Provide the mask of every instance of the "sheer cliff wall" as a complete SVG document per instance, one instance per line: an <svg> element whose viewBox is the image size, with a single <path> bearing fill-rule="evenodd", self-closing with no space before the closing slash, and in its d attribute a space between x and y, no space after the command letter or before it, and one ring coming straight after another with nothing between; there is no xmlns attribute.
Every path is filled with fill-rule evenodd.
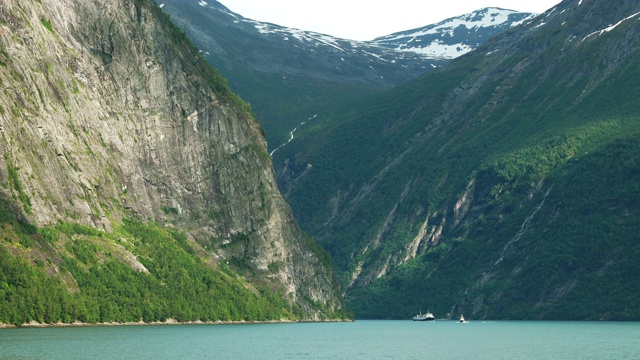
<svg viewBox="0 0 640 360"><path fill-rule="evenodd" d="M59 221L73 221L111 232L127 216L151 221L185 231L192 242L211 263L241 259L258 278L267 279L283 289L283 293L309 311L308 317L316 317L309 304L323 304L330 308L340 308L340 301L327 263L312 242L301 232L277 188L264 137L248 106L230 91L219 74L210 68L186 38L151 1L131 0L105 1L57 0L29 1L7 0L0 4L0 96L0 180L3 192L18 203L27 218L38 226L52 225Z"/></svg>

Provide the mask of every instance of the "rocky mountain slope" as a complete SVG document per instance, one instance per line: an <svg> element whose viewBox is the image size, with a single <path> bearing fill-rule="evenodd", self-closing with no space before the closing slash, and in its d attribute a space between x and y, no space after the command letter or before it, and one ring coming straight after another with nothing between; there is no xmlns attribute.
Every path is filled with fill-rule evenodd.
<svg viewBox="0 0 640 360"><path fill-rule="evenodd" d="M640 128L638 92L640 37L640 5L637 1L566 0L545 13L486 42L481 47L414 81L318 118L315 123L334 124L310 128L274 155L274 164L284 164L278 172L282 188L301 225L331 253L346 293L346 299L358 317L385 318L407 318L428 306L438 317L497 318L544 319L640 319L638 307L640 285L637 276L640 253L636 235L640 229L638 154Z"/></svg>
<svg viewBox="0 0 640 360"><path fill-rule="evenodd" d="M404 83L434 69L456 55L460 55L491 37L533 15L498 9L486 9L409 32L390 35L373 41L355 41L248 19L229 10L217 1L179 0L157 0L164 10L189 36L201 50L205 58L227 78L232 88L251 104L265 130L271 151L289 139L289 133L302 122L325 110ZM432 43L439 43L436 50Z"/></svg>
<svg viewBox="0 0 640 360"><path fill-rule="evenodd" d="M0 322L43 321L122 321L123 317L104 315L106 308L144 296L136 306L163 310L143 319L156 320L177 316L183 306L195 310L180 317L184 320L208 319L305 318L335 317L341 310L340 300L328 264L319 248L300 230L278 190L262 131L245 103L229 90L221 76L207 64L184 35L151 0L124 0L105 2L65 1L28 2L9 0L0 5L0 142L0 178L2 198L2 253L4 264L1 280ZM35 281L21 282L19 276L35 276L67 289L57 293L69 306L48 319L31 291L44 293L44 289L33 289ZM115 292L125 278L140 285L133 296ZM226 310L198 309L200 298L222 304L229 299ZM124 305L116 309L129 321L138 321L143 317ZM271 313L258 315L247 312L252 297ZM18 303L38 310L25 310L27 317L15 314ZM189 277L178 281L176 276L189 273ZM184 303L171 303L174 295ZM237 295L223 297L224 290ZM112 296L113 302L100 303Z"/></svg>

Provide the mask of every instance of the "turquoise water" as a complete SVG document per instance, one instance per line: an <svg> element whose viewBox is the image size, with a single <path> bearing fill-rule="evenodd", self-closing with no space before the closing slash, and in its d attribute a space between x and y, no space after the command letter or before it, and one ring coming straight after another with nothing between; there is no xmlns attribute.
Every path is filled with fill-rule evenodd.
<svg viewBox="0 0 640 360"><path fill-rule="evenodd" d="M465 325L453 321L415 322L408 321L358 321L351 323L305 323L283 324L118 326L67 328L36 328L0 329L0 359L640 359L640 322L535 322L501 321L492 322L472 321Z"/></svg>

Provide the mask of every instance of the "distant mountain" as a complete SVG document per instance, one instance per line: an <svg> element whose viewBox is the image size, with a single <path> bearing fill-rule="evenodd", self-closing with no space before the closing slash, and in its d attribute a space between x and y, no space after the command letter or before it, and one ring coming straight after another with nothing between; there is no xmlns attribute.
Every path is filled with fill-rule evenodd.
<svg viewBox="0 0 640 360"><path fill-rule="evenodd" d="M400 52L412 52L420 54L429 59L452 59L471 51L494 36L511 28L524 23L536 16L536 14L520 12L498 8L484 8L471 13L447 19L438 23L411 30L399 32L374 39L371 43L379 46L393 49Z"/></svg>
<svg viewBox="0 0 640 360"><path fill-rule="evenodd" d="M461 54L532 15L528 13L517 13L496 9L487 9L449 21L448 25L434 26L432 31L438 31L442 52L436 51L431 43L436 42L428 34L416 36L391 36L370 41L354 41L253 20L234 13L217 1L179 0L156 0L173 21L183 29L201 50L205 58L227 78L232 89L251 104L266 133L271 151L290 138L289 133L302 122L320 112L402 84L442 65L456 53ZM427 46L421 52L419 42ZM455 36L446 35L453 31Z"/></svg>
<svg viewBox="0 0 640 360"><path fill-rule="evenodd" d="M545 13L495 37L474 50L417 79L380 94L319 115L308 128L274 155L280 186L302 227L330 252L349 305L359 318L408 318L426 306L438 317L457 317L461 313L475 319L571 319L640 320L640 245L640 80L640 3L636 0L565 0Z"/></svg>

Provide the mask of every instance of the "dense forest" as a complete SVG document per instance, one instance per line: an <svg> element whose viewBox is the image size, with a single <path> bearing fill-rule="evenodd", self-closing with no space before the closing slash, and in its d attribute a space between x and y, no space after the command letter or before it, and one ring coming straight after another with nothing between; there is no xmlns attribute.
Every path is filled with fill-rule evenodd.
<svg viewBox="0 0 640 360"><path fill-rule="evenodd" d="M27 221L14 215L8 202L2 199L0 214L0 323L22 324L34 321L41 323L151 322L161 322L171 319L182 322L193 321L259 321L289 319L294 320L302 316L300 309L287 303L280 294L267 287L255 288L240 277L225 264L207 264L195 253L195 249L180 231L134 220L127 221L112 234L78 224L63 222L54 227L36 228Z"/></svg>
<svg viewBox="0 0 640 360"><path fill-rule="evenodd" d="M296 133L296 139L274 155L282 190L304 229L317 239L331 254L350 307L359 318L407 318L428 307L439 317L455 317L460 313L477 318L498 319L640 319L638 291L640 284L635 276L640 255L637 235L640 229L639 169L640 107L638 79L640 75L637 2L625 1L615 6L602 0L584 4L566 1L527 24L488 41L482 47L410 83L344 107L319 114L316 120ZM608 32L609 24L619 24Z"/></svg>

